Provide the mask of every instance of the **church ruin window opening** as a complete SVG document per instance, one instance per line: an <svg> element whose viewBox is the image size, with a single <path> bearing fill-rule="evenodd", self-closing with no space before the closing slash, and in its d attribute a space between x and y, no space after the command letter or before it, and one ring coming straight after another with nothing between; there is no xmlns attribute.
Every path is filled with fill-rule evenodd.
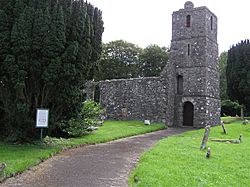
<svg viewBox="0 0 250 187"><path fill-rule="evenodd" d="M211 20L211 24L210 27L211 25L211 30L213 30L213 17L211 15L210 22Z"/></svg>
<svg viewBox="0 0 250 187"><path fill-rule="evenodd" d="M188 44L187 49L188 53L187 53L189 57L190 55L190 44Z"/></svg>
<svg viewBox="0 0 250 187"><path fill-rule="evenodd" d="M186 27L190 27L191 25L191 15L187 15L186 18Z"/></svg>
<svg viewBox="0 0 250 187"><path fill-rule="evenodd" d="M94 101L99 103L100 101L100 87L98 83L95 87L94 92Z"/></svg>
<svg viewBox="0 0 250 187"><path fill-rule="evenodd" d="M183 94L183 76L179 75L177 77L177 94Z"/></svg>

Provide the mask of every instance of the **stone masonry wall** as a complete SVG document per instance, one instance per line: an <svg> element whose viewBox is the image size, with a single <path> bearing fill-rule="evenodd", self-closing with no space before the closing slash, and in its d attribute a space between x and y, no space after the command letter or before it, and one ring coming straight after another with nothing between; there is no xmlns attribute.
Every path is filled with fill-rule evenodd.
<svg viewBox="0 0 250 187"><path fill-rule="evenodd" d="M101 91L100 95L101 95L100 101L102 105L106 108L110 119L123 120L143 120L147 119L153 121L162 122L166 122L167 100L167 83L166 79L158 77L150 77L148 78L125 79L101 81L99 85Z"/></svg>

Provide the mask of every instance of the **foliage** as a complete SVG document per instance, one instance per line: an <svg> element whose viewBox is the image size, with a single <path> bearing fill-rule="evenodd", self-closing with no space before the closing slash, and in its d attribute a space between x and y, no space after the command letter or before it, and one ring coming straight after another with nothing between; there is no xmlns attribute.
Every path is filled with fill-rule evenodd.
<svg viewBox="0 0 250 187"><path fill-rule="evenodd" d="M242 119L239 117L234 117L229 116L225 117L221 117L221 120L225 123L223 124L228 124L240 121Z"/></svg>
<svg viewBox="0 0 250 187"><path fill-rule="evenodd" d="M91 100L86 100L84 103L80 113L80 117L86 121L89 125L95 125L98 121L102 120L103 115L105 115L105 111L101 106L100 104ZM87 121L93 121L89 123Z"/></svg>
<svg viewBox="0 0 250 187"><path fill-rule="evenodd" d="M227 90L227 85L226 74L227 58L227 52L222 52L219 57L219 65L220 81L220 96L221 100L225 100L228 99Z"/></svg>
<svg viewBox="0 0 250 187"><path fill-rule="evenodd" d="M70 119L70 120L65 122L64 124L63 122L61 127L63 132L67 133L70 137L78 137L86 134L87 132L87 128L90 127L86 124L84 122L82 119Z"/></svg>
<svg viewBox="0 0 250 187"><path fill-rule="evenodd" d="M32 139L37 131L34 127L34 119L37 108L50 108L50 114L49 133L52 134L58 131L57 123L62 120L67 120L77 116L81 106L82 98L81 90L85 81L93 79L93 73L97 65L97 61L101 53L101 39L103 31L103 24L101 11L82 0L77 1L67 0L60 0L56 1L50 0L39 1L27 0L10 1L0 0L0 104L0 137L8 137L8 139L14 141Z"/></svg>
<svg viewBox="0 0 250 187"><path fill-rule="evenodd" d="M163 124L156 124L148 126L142 122L128 121L106 121L103 126L102 126L94 133L84 136L80 138L72 138L67 140L63 139L57 139L49 137L45 138L46 142L51 142L57 145L56 147L25 144L23 145L13 145L4 143L0 143L0 163L6 163L7 165L5 172L5 177L9 177L21 172L27 169L32 166L38 164L42 160L49 158L53 154L58 152L65 147L75 146L85 144L93 144L106 142L117 139L144 133L159 130L164 128L166 126Z"/></svg>
<svg viewBox="0 0 250 187"><path fill-rule="evenodd" d="M243 142L239 144L231 144L208 141L207 146L211 148L211 156L208 160L205 156L206 154L206 150L202 151L199 150L200 144L205 130L198 130L187 132L181 135L170 137L161 141L153 148L142 155L136 168L132 173L130 177L130 182L131 186L202 186L249 186L250 181L248 168L250 167L249 157L250 155L249 149L250 143L250 126L241 125L241 121L239 120L231 124L226 124L227 134L223 134L221 126L211 128L210 135L211 138L222 139L238 139L241 133L243 136Z"/></svg>
<svg viewBox="0 0 250 187"><path fill-rule="evenodd" d="M160 47L157 45L150 45L145 48L140 48L134 44L121 40L117 40L111 42L107 44L103 44L103 50L102 57L99 62L98 71L95 78L96 80L119 79L135 78L142 77L159 76L161 72L166 65L169 59L169 50L165 47Z"/></svg>
<svg viewBox="0 0 250 187"><path fill-rule="evenodd" d="M134 44L121 40L117 40L106 44L103 44L103 51L102 56L99 63L99 68L97 75L96 80L116 79L127 78L131 78L138 77L139 65L139 55L141 52L141 48L140 48Z"/></svg>
<svg viewBox="0 0 250 187"><path fill-rule="evenodd" d="M139 57L140 63L140 76L145 77L160 76L160 74L165 66L167 65L169 58L169 49L168 49L164 47L160 47L157 45L150 45L143 49L142 52Z"/></svg>
<svg viewBox="0 0 250 187"><path fill-rule="evenodd" d="M227 80L227 91L229 98L233 101L238 101L241 105L245 105L248 111L249 109L250 111L250 94L249 96L250 90L250 45L249 40L244 40L246 41L242 41L236 45L231 47L231 48L228 52L228 56L226 72Z"/></svg>
<svg viewBox="0 0 250 187"><path fill-rule="evenodd" d="M88 128L92 126L98 126L98 122L103 120L103 115L105 115L105 110L101 108L100 104L95 102L91 100L86 100L83 104L80 112L78 118L69 120L62 125L62 130L68 134L70 136L77 137L85 135L88 131Z"/></svg>
<svg viewBox="0 0 250 187"><path fill-rule="evenodd" d="M64 145L69 142L70 142L70 139L61 138L61 137L59 138L46 136L43 140L43 143L47 145L52 146Z"/></svg>
<svg viewBox="0 0 250 187"><path fill-rule="evenodd" d="M224 116L236 116L236 115L240 116L241 109L241 105L239 105L239 103L231 101L232 100L222 100L221 105L221 115Z"/></svg>

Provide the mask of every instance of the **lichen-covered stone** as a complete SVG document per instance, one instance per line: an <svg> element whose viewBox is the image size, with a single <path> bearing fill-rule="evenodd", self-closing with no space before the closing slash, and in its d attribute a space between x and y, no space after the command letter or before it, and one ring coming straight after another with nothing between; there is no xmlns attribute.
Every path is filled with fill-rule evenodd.
<svg viewBox="0 0 250 187"><path fill-rule="evenodd" d="M167 90L166 80L162 78L158 77L151 77L147 78L127 79L112 80L110 81L103 81L99 84L101 92L101 103L107 110L110 119L117 119L140 120L149 119L152 121L158 121L165 122L167 106L166 90Z"/></svg>

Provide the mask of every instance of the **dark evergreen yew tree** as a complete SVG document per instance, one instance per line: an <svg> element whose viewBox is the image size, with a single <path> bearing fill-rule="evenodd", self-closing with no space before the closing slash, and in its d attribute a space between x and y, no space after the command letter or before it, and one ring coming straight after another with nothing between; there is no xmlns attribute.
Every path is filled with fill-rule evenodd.
<svg viewBox="0 0 250 187"><path fill-rule="evenodd" d="M228 52L228 56L226 72L227 80L227 92L230 99L234 101L238 101L239 103L244 105L246 106L248 111L250 110L250 45L249 40L245 40L235 46L231 47L231 48Z"/></svg>
<svg viewBox="0 0 250 187"><path fill-rule="evenodd" d="M103 28L102 14L100 10L82 0L60 0L56 1L52 0L0 0L0 137L8 137L11 141L22 140L34 137L36 132L34 119L37 108L50 108L50 126L49 131L54 134L58 129L57 124L62 120L67 120L78 115L82 99L81 92L85 81L93 78L93 73L97 65L96 63L100 56L101 50L101 43Z"/></svg>

